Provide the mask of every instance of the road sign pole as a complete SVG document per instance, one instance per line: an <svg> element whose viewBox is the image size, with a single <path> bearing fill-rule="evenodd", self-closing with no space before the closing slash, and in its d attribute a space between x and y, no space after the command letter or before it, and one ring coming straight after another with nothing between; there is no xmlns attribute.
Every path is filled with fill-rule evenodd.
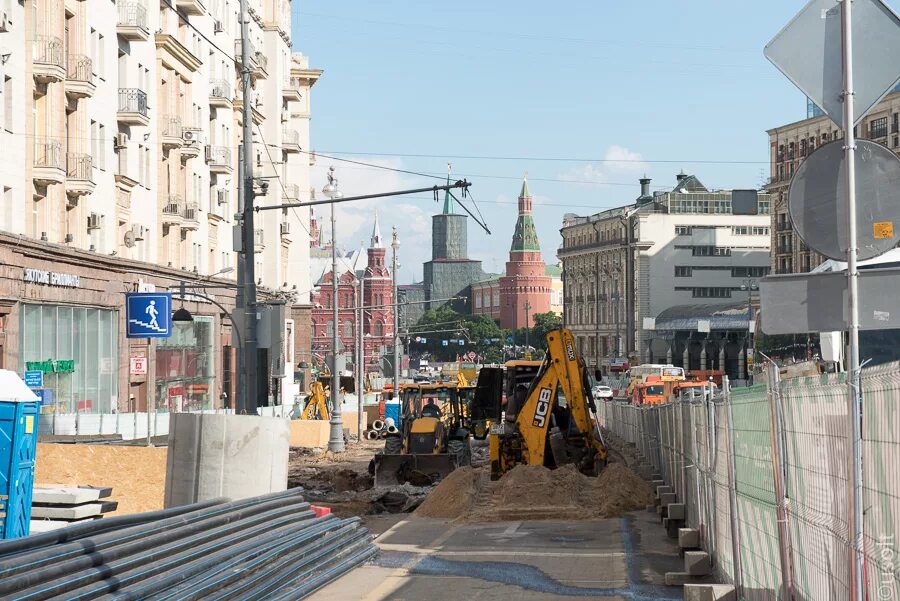
<svg viewBox="0 0 900 601"><path fill-rule="evenodd" d="M857 229L855 155L852 28L852 0L841 0L843 74L844 82L843 102L846 167L845 185L848 205L847 209L848 245L847 253L848 275L849 350L848 383L848 412L851 420L852 446L851 469L852 495L851 509L852 513L851 530L852 551L853 597L854 601L864 601L864 562L862 532L862 474L861 421L862 415L860 381L858 291L857 242Z"/></svg>

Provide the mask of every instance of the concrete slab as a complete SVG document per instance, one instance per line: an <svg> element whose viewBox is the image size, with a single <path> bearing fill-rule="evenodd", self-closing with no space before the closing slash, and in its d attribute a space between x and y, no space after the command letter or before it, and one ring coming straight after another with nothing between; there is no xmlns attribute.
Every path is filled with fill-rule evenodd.
<svg viewBox="0 0 900 601"><path fill-rule="evenodd" d="M76 505L98 500L101 492L99 489L88 489L75 487L53 486L40 486L33 489L32 503L42 503L72 505Z"/></svg>
<svg viewBox="0 0 900 601"><path fill-rule="evenodd" d="M101 503L88 503L75 506L32 506L32 512L31 514L33 518L42 518L60 520L76 520L101 515L103 507Z"/></svg>
<svg viewBox="0 0 900 601"><path fill-rule="evenodd" d="M694 549L700 547L700 535L699 530L691 528L680 528L678 534L678 543L680 548L685 549Z"/></svg>
<svg viewBox="0 0 900 601"><path fill-rule="evenodd" d="M687 551L684 555L684 564L686 572L694 576L702 576L710 574L711 570L711 563L709 554L704 551Z"/></svg>
<svg viewBox="0 0 900 601"><path fill-rule="evenodd" d="M737 598L735 589L733 585L723 584L700 584L686 583L683 589L684 601L736 601Z"/></svg>
<svg viewBox="0 0 900 601"><path fill-rule="evenodd" d="M656 498L661 500L663 494L666 494L674 492L672 486L666 485L656 486L655 497Z"/></svg>
<svg viewBox="0 0 900 601"><path fill-rule="evenodd" d="M677 497L676 493L672 492L667 492L660 495L659 499L662 506L667 506L671 504L677 503Z"/></svg>
<svg viewBox="0 0 900 601"><path fill-rule="evenodd" d="M673 503L668 505L668 512L667 514L669 519L681 520L685 520L685 505L682 503Z"/></svg>

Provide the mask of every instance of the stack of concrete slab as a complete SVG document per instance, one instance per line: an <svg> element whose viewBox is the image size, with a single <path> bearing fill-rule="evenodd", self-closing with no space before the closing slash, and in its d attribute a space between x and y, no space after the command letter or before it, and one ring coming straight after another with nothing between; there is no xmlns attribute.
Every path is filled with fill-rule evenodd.
<svg viewBox="0 0 900 601"><path fill-rule="evenodd" d="M106 487L74 487L58 485L42 485L34 487L32 502L31 533L42 532L71 525L72 523L102 518L103 514L115 511L118 506L118 502L109 500L113 489Z"/></svg>

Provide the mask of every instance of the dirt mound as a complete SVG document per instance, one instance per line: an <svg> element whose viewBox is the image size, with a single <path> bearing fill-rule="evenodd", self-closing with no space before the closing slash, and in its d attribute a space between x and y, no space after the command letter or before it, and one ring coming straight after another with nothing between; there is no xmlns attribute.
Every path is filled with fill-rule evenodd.
<svg viewBox="0 0 900 601"><path fill-rule="evenodd" d="M651 487L622 463L612 463L596 479L583 475L571 464L553 471L541 466L517 466L496 482L490 481L487 468L472 469L468 467L458 469L440 483L416 511L417 516L458 519L465 521L480 522L537 519L591 519L617 517L626 512L641 509L652 502Z"/></svg>
<svg viewBox="0 0 900 601"><path fill-rule="evenodd" d="M482 470L466 466L456 469L441 482L415 511L415 515L434 518L458 518L466 514L472 506Z"/></svg>

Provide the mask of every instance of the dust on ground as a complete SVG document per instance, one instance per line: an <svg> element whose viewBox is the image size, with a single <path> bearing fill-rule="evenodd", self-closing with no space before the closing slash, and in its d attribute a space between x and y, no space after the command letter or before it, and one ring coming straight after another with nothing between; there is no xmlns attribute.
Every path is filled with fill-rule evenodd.
<svg viewBox="0 0 900 601"><path fill-rule="evenodd" d="M163 508L165 485L167 448L78 444L62 444L38 443L35 467L35 483L41 485L54 484L68 486L91 486L112 487L112 494L110 499L119 503L116 511L104 515L111 516L158 510Z"/></svg>
<svg viewBox="0 0 900 601"><path fill-rule="evenodd" d="M540 466L518 465L497 481L490 481L489 468L459 468L440 483L416 511L417 516L454 519L471 522L538 519L593 519L617 517L627 512L644 508L653 501L651 486L621 462L608 464L598 477L584 476L572 464L553 470Z"/></svg>

